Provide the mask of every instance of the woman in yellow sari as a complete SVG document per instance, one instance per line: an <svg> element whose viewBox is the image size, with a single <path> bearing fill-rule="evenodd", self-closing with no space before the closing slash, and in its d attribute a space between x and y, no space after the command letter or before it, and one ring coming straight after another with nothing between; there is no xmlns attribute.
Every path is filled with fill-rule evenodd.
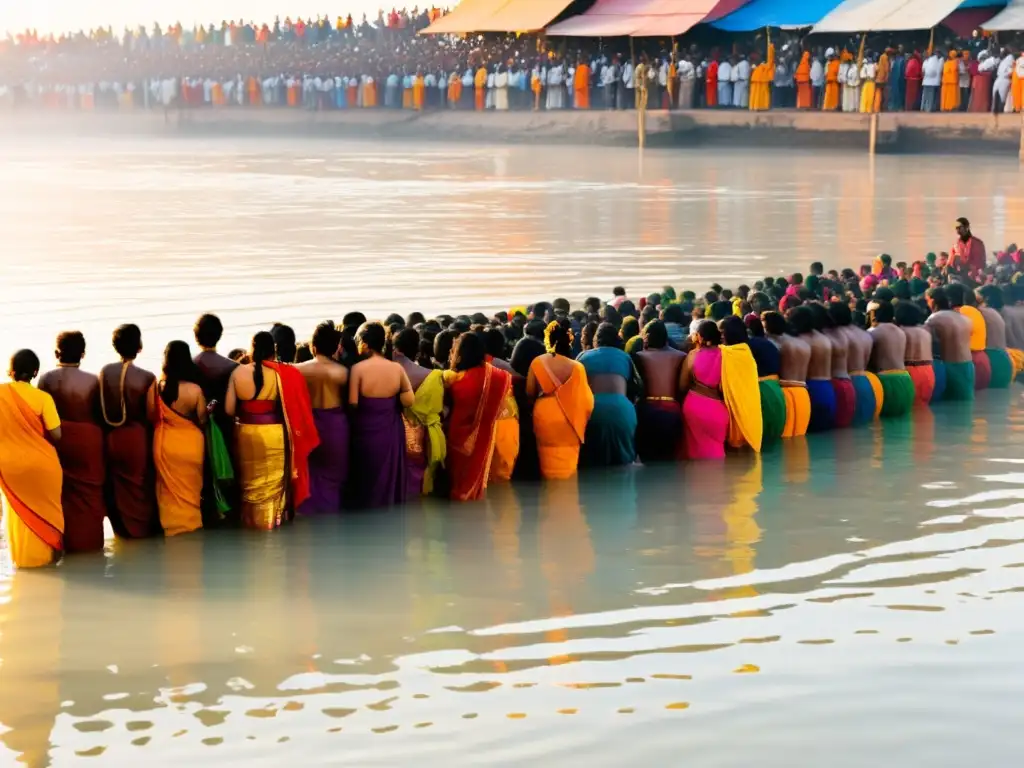
<svg viewBox="0 0 1024 768"><path fill-rule="evenodd" d="M195 383L198 374L187 343L183 341L171 341L165 349L162 376L150 389L148 407L151 421L154 425L153 455L156 472L156 497L161 526L168 537L202 528L201 503L205 441L203 429L207 419L207 405L201 387Z"/></svg>
<svg viewBox="0 0 1024 768"><path fill-rule="evenodd" d="M406 500L412 500L422 495L429 495L433 492L435 475L438 469L444 466L447 452L445 434L440 421L444 406L445 386L441 370L428 371L416 363L420 344L420 335L414 328L405 328L393 338L394 358L405 370L414 388L415 401L403 411L406 442Z"/></svg>
<svg viewBox="0 0 1024 768"><path fill-rule="evenodd" d="M737 449L747 444L756 452L760 452L763 434L763 424L758 373L756 363L749 346L746 326L742 320L735 316L731 316L718 323L722 338L721 388L730 419L728 438L729 445Z"/></svg>
<svg viewBox="0 0 1024 768"><path fill-rule="evenodd" d="M533 414L534 431L536 435L542 476L546 479L566 479L576 474L581 446L594 405L594 398L583 366L572 359L572 334L568 320L563 319L550 322L545 330L545 345L547 353L536 358L531 364L527 380L527 395L532 400L536 399Z"/></svg>
<svg viewBox="0 0 1024 768"><path fill-rule="evenodd" d="M31 350L21 350L11 357L9 369L10 383L0 385L0 487L2 491L7 543L14 565L19 568L41 567L51 564L63 548L62 470L54 444L61 439L60 422L52 396L31 386L40 366L38 357Z"/></svg>

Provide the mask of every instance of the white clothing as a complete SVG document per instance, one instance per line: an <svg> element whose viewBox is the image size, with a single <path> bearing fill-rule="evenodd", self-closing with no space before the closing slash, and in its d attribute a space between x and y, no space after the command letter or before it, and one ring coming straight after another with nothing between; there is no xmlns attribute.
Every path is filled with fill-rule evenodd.
<svg viewBox="0 0 1024 768"><path fill-rule="evenodd" d="M657 73L659 83L662 87L666 87L668 82L669 66L668 62L662 62Z"/></svg>
<svg viewBox="0 0 1024 768"><path fill-rule="evenodd" d="M462 78L462 84L464 89L469 89L474 87L474 75L471 69L467 69L465 73Z"/></svg>
<svg viewBox="0 0 1024 768"><path fill-rule="evenodd" d="M499 72L494 77L495 96L494 103L494 109L503 111L508 110L509 106L508 96L509 76L508 72Z"/></svg>
<svg viewBox="0 0 1024 768"><path fill-rule="evenodd" d="M634 68L631 62L626 62L623 67L622 76L622 82L627 89L634 89Z"/></svg>
<svg viewBox="0 0 1024 768"><path fill-rule="evenodd" d="M718 71L718 82L732 82L732 65L728 62L721 62Z"/></svg>
<svg viewBox="0 0 1024 768"><path fill-rule="evenodd" d="M810 81L812 86L817 87L822 87L825 83L825 69L821 60L815 57L812 61L810 71Z"/></svg>
<svg viewBox="0 0 1024 768"><path fill-rule="evenodd" d="M937 87L941 85L941 81L943 68L943 62L938 56L934 55L926 60L923 65L923 78L922 85L925 87Z"/></svg>

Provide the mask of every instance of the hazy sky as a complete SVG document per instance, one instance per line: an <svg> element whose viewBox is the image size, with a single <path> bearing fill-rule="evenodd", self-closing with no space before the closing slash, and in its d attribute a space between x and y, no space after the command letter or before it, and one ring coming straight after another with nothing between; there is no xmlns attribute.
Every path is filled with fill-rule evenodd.
<svg viewBox="0 0 1024 768"><path fill-rule="evenodd" d="M150 28L155 20L165 27L176 20L189 27L197 22L216 23L223 19L243 19L269 23L275 15L307 18L325 13L334 19L337 15L350 13L358 20L364 12L373 19L380 7L390 8L393 3L386 0L260 0L93 0L0 0L0 31L18 31L34 27L42 33L58 32L110 25L119 31L126 25L136 26L141 23ZM406 4L400 1L398 7Z"/></svg>

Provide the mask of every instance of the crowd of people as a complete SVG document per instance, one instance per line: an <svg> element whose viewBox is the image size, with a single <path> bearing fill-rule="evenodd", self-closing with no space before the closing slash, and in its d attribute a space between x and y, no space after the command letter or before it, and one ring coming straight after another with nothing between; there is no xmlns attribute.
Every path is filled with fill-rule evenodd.
<svg viewBox="0 0 1024 768"><path fill-rule="evenodd" d="M225 524L271 530L298 516L335 514L348 509L390 507L428 494L466 502L483 498L488 485L518 478L571 479L578 469L680 460L723 460L729 451L760 451L809 433L863 426L878 418L901 418L938 400L972 400L977 389L1009 387L1024 365L1024 257L1014 245L988 259L984 245L961 218L952 250L907 264L883 254L868 266L827 271L817 262L806 276L770 277L731 290L715 284L703 295L668 288L633 300L619 287L608 302L588 297L578 309L562 298L488 315L392 315L378 323L355 311L317 326L307 344L283 323L256 333L248 350L217 351L224 330L218 317L206 313L194 324L195 356L186 340L169 342L159 374L136 366L143 336L135 324L118 326L111 341L120 360L93 374L80 369L87 342L79 331L61 333L55 343L56 368L40 375L41 358L29 349L11 357L8 383L0 385L0 477L9 550L17 567L46 566L62 554L102 549L105 518L121 538L174 535Z"/></svg>
<svg viewBox="0 0 1024 768"><path fill-rule="evenodd" d="M127 30L120 36L108 28L54 38L27 31L0 44L0 105L82 110L245 106L329 110L361 108L497 110L520 109L630 109L642 102L650 109L793 109L856 112L901 111L1019 112L1024 106L1024 44L981 36L926 46L878 40L867 50L855 40L840 40L830 45L786 31L775 44L747 37L716 45L650 39L638 41L635 55L630 42L575 38L549 39L535 35L440 36L419 34L443 13L440 9L412 9L355 22L351 17L276 20L273 24L225 21L218 25Z"/></svg>

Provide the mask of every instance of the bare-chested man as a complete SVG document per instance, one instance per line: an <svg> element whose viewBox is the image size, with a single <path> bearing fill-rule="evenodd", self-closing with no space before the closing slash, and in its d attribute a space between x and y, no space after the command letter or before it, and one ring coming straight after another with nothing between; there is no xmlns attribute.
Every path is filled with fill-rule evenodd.
<svg viewBox="0 0 1024 768"><path fill-rule="evenodd" d="M444 392L443 375L441 371L428 369L415 362L419 351L420 335L414 328L404 328L393 339L394 359L406 374L415 393L415 403L404 411L406 451L406 498L411 499L432 492L435 472L444 460L446 453L446 443L441 421L444 405Z"/></svg>
<svg viewBox="0 0 1024 768"><path fill-rule="evenodd" d="M1000 311L1003 307L1002 289L994 285L985 285L977 291L978 308L984 319L986 327L986 346L985 353L989 360L991 368L989 387L1001 389L1008 388L1014 379L1014 366L1007 351L1007 328L1006 323Z"/></svg>
<svg viewBox="0 0 1024 768"><path fill-rule="evenodd" d="M781 438L785 429L786 415L786 404L780 381L781 352L776 342L767 338L762 320L758 317L748 315L745 320L749 336L747 343L755 362L758 375L762 417L762 446L769 444ZM784 333L785 326L783 321L782 329Z"/></svg>
<svg viewBox="0 0 1024 768"><path fill-rule="evenodd" d="M161 531L156 508L151 445L152 439L147 410L147 395L156 378L154 374L136 366L134 361L142 350L141 330L135 324L118 326L113 335L113 345L122 362L104 366L99 373L102 418L110 428L106 438L106 460L113 507L109 511L113 529L119 536L137 538L155 535Z"/></svg>
<svg viewBox="0 0 1024 768"><path fill-rule="evenodd" d="M823 334L830 340L832 352L831 362L832 384L836 398L835 428L839 429L851 426L855 419L857 397L849 371L850 338L843 328L839 327L835 322L829 307L821 304L809 305L816 316L816 326L821 325Z"/></svg>
<svg viewBox="0 0 1024 768"><path fill-rule="evenodd" d="M297 510L300 515L340 512L344 486L347 477L349 456L349 427L344 405L348 382L348 369L335 360L341 341L341 334L332 323L323 323L316 328L310 345L314 359L295 366L305 379L313 411L313 417L320 440L319 445L309 456L310 496Z"/></svg>
<svg viewBox="0 0 1024 768"><path fill-rule="evenodd" d="M824 333L827 313L821 305L806 305L795 309L790 321L796 333L809 344L811 353L807 376L807 386L811 404L811 415L808 432L812 433L826 431L834 428L837 408L835 390L832 384L832 342Z"/></svg>
<svg viewBox="0 0 1024 768"><path fill-rule="evenodd" d="M786 401L787 410L786 423L783 434L784 438L799 437L806 434L810 420L811 406L806 384L811 352L809 343L801 338L793 324L784 320L778 313L767 312L762 316L767 337L779 346L781 355L780 372L780 381ZM796 314L801 327L810 328L810 319L806 313L797 313L798 307L789 311L790 314Z"/></svg>
<svg viewBox="0 0 1024 768"><path fill-rule="evenodd" d="M842 302L833 302L829 307L829 312L836 330L846 337L847 368L856 396L853 424L858 426L868 423L880 415L882 400L881 385L874 373L867 370L872 348L872 339L868 331L854 323L854 315L849 305Z"/></svg>
<svg viewBox="0 0 1024 768"><path fill-rule="evenodd" d="M894 325L895 313L893 304L888 301L882 301L870 312L873 347L870 365L880 380L883 390L882 418L893 418L905 416L910 413L916 396L913 382L905 368L905 359L907 339L901 328Z"/></svg>
<svg viewBox="0 0 1024 768"><path fill-rule="evenodd" d="M973 325L970 320L952 309L946 289L942 287L934 287L927 292L927 301L931 313L926 321L926 325L937 339L942 366L936 366L936 390L942 388L944 400L974 400L975 373L970 346L970 342Z"/></svg>
<svg viewBox="0 0 1024 768"><path fill-rule="evenodd" d="M214 414L223 414L223 404L229 379L237 366L236 362L219 354L216 348L223 334L223 326L218 317L211 314L204 314L197 321L194 327L194 337L201 350L193 359L202 379L198 382L202 388L207 404L218 403L218 407L214 409Z"/></svg>
<svg viewBox="0 0 1024 768"><path fill-rule="evenodd" d="M65 522L64 547L67 552L100 551L104 546L103 522L108 513L104 487L106 480L104 438L99 400L99 379L79 369L86 348L85 337L78 331L60 333L56 341L57 369L43 373L38 382L38 388L53 397L62 426L62 438L56 445L63 472L62 501Z"/></svg>
<svg viewBox="0 0 1024 768"><path fill-rule="evenodd" d="M666 325L658 319L645 324L642 333L644 349L634 356L644 387L645 396L637 407L637 433L636 442L639 458L645 464L656 461L669 461L679 457L683 431L682 414L679 399L679 388L680 370L686 354L670 345Z"/></svg>
<svg viewBox="0 0 1024 768"><path fill-rule="evenodd" d="M934 395L935 387L935 375L933 359L933 340L931 332L923 327L924 313L915 303L903 299L895 307L895 323L903 332L906 338L904 358L905 367L913 382L915 390L915 402L919 405L929 405Z"/></svg>
<svg viewBox="0 0 1024 768"><path fill-rule="evenodd" d="M403 503L406 498L405 460L406 440L402 409L415 406L416 394L402 365L388 360L384 355L386 344L386 331L380 323L370 322L361 326L356 336L357 349L362 360L350 369L349 398L352 438L352 474L356 489L354 496L358 505L371 508Z"/></svg>

